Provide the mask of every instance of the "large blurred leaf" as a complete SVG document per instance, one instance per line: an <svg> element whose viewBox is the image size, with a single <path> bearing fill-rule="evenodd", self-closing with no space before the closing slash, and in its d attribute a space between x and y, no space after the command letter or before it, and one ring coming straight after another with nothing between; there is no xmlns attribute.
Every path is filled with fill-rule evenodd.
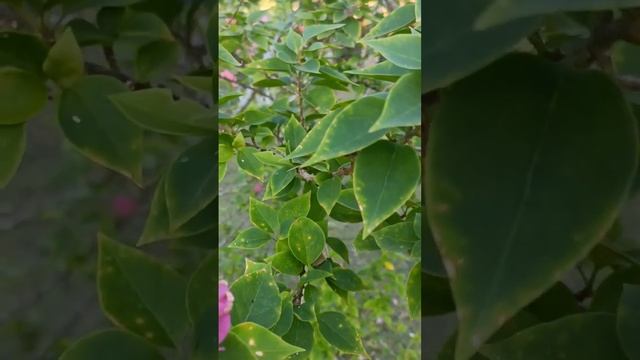
<svg viewBox="0 0 640 360"><path fill-rule="evenodd" d="M428 66L423 69L423 92L447 86L453 82L481 68L510 50L523 38L533 31L537 25L537 21L533 19L524 19L508 23L501 26L482 31L473 29L473 23L483 10L490 4L492 0L449 0L426 3L425 10L427 17L423 23L425 39L424 57L429 60Z"/></svg>
<svg viewBox="0 0 640 360"><path fill-rule="evenodd" d="M174 100L171 91L167 89L154 88L114 95L109 97L118 109L131 121L146 129L167 134L203 136L214 136L217 125L215 112L206 108L192 100L184 98Z"/></svg>
<svg viewBox="0 0 640 360"><path fill-rule="evenodd" d="M26 144L26 125L22 124L17 125L0 125L0 190L7 185L16 172L21 162Z"/></svg>
<svg viewBox="0 0 640 360"><path fill-rule="evenodd" d="M420 173L420 162L415 152L411 147L397 144L387 141L380 141L359 153L355 163L353 176L354 180L354 193L362 213L363 221L363 237L368 236L374 229L403 205L406 201L410 199L418 184ZM413 234L413 228L411 224L411 231Z"/></svg>
<svg viewBox="0 0 640 360"><path fill-rule="evenodd" d="M44 73L58 83L61 87L69 87L82 76L84 75L84 61L82 51L78 44L71 28L67 28L61 36L57 40L50 50L46 59L43 65Z"/></svg>
<svg viewBox="0 0 640 360"><path fill-rule="evenodd" d="M8 66L6 67L0 67L0 125L10 125L24 123L40 112L46 104L47 98L47 89L43 81L37 75L18 68Z"/></svg>
<svg viewBox="0 0 640 360"><path fill-rule="evenodd" d="M74 12L88 8L94 7L121 6L125 6L133 4L143 0L62 0L60 1L66 14Z"/></svg>
<svg viewBox="0 0 640 360"><path fill-rule="evenodd" d="M128 92L127 87L114 78L100 75L84 77L62 92L58 112L59 121L66 138L82 153L97 163L121 173L130 178L138 184L142 184L142 130L123 116L113 104L107 99L110 95Z"/></svg>
<svg viewBox="0 0 640 360"><path fill-rule="evenodd" d="M206 138L200 142L184 151L174 162L166 176L165 192L171 229L177 229L191 219L215 199L218 191L216 157L217 143L214 138ZM212 217L211 222L216 221Z"/></svg>
<svg viewBox="0 0 640 360"><path fill-rule="evenodd" d="M458 83L445 93L430 130L426 195L429 220L449 275L458 310L462 312L457 348L458 358L468 358L507 319L550 287L592 249L610 227L627 195L636 168L638 145L636 122L619 90L607 76L598 73L571 71L530 55L519 54L506 57L480 72Z"/></svg>
<svg viewBox="0 0 640 360"><path fill-rule="evenodd" d="M216 275L218 270L218 253L214 252L205 257L191 276L188 283L186 297L186 302L189 318L194 325L196 322L210 306L213 302L212 299L214 298L216 282L218 280Z"/></svg>
<svg viewBox="0 0 640 360"><path fill-rule="evenodd" d="M82 338L73 344L60 356L59 360L111 360L115 359L122 360L160 360L165 359L153 346L143 339L130 333L114 329L112 330L106 330L97 332Z"/></svg>
<svg viewBox="0 0 640 360"><path fill-rule="evenodd" d="M481 353L491 359L527 360L556 359L564 358L569 359L594 360L626 360L625 356L620 348L616 335L615 316L608 314L590 313L584 314L567 316L555 321L534 326L524 330L505 340L487 345L482 348Z"/></svg>
<svg viewBox="0 0 640 360"><path fill-rule="evenodd" d="M640 359L640 344L638 341L638 334L640 334L640 286L634 285L625 285L618 309L617 318L617 332L623 349L629 359Z"/></svg>
<svg viewBox="0 0 640 360"><path fill-rule="evenodd" d="M498 25L514 19L518 19L529 16L560 12L590 11L616 9L640 6L640 1L636 0L607 0L603 1L585 0L559 1L549 0L492 0L490 5L481 14L475 23L475 28L484 29Z"/></svg>
<svg viewBox="0 0 640 360"><path fill-rule="evenodd" d="M173 346L179 344L187 328L189 320L187 314L185 301L186 291L186 281L176 272L158 260L154 259L143 253L116 242L99 233L98 276L98 292L101 305L104 312L115 324L141 336L154 343L165 346Z"/></svg>

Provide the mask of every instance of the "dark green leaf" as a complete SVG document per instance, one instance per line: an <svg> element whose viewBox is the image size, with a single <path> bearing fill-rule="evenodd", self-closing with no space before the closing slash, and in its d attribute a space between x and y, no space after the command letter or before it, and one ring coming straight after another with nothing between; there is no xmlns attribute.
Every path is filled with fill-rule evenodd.
<svg viewBox="0 0 640 360"><path fill-rule="evenodd" d="M188 314L192 324L196 324L197 321L211 305L213 294L212 287L216 286L217 279L216 275L218 267L218 257L217 253L211 253L202 261L189 280L187 288L186 299Z"/></svg>
<svg viewBox="0 0 640 360"><path fill-rule="evenodd" d="M419 126L421 123L421 104L420 100L421 92L421 83L420 72L414 71L402 76L391 89L384 106L382 113L370 130L373 131L394 127L409 126Z"/></svg>
<svg viewBox="0 0 640 360"><path fill-rule="evenodd" d="M270 262L273 268L280 272L284 274L292 275L296 276L301 274L304 268L304 264L303 264L292 254L287 245L286 250L278 252L270 258Z"/></svg>
<svg viewBox="0 0 640 360"><path fill-rule="evenodd" d="M620 342L624 351L629 359L636 359L640 358L640 345L637 338L640 333L640 309L638 306L640 303L640 286L634 285L625 285L618 309L617 318L617 331Z"/></svg>
<svg viewBox="0 0 640 360"><path fill-rule="evenodd" d="M376 39L362 40L366 45L381 53L387 60L400 67L408 69L419 70L421 67L421 35L405 34L400 34L380 39Z"/></svg>
<svg viewBox="0 0 640 360"><path fill-rule="evenodd" d="M321 334L329 343L341 351L346 353L355 354L365 354L365 352L361 342L360 336L356 329L342 313L333 311L318 313L318 323Z"/></svg>
<svg viewBox="0 0 640 360"><path fill-rule="evenodd" d="M332 209L338 200L340 195L341 187L341 180L338 176L334 178L331 178L324 181L319 185L317 193L317 198L319 203L327 213L330 213Z"/></svg>
<svg viewBox="0 0 640 360"><path fill-rule="evenodd" d="M16 172L21 162L26 144L26 127L23 123L16 125L0 125L0 189L4 188L10 181Z"/></svg>
<svg viewBox="0 0 640 360"><path fill-rule="evenodd" d="M234 301L232 311L232 323L237 324L248 321L267 327L271 327L277 323L281 313L281 300L279 295L279 291L274 279L269 270L258 270L244 275L240 277L231 285L230 290L234 297Z"/></svg>
<svg viewBox="0 0 640 360"><path fill-rule="evenodd" d="M136 59L136 80L143 82L160 78L165 78L169 77L168 75L178 63L181 54L181 50L180 46L177 42L168 40L156 40L140 47L137 52Z"/></svg>
<svg viewBox="0 0 640 360"><path fill-rule="evenodd" d="M326 241L329 246L347 263L349 263L350 262L349 257L349 252L347 247L342 240L332 237L328 237Z"/></svg>
<svg viewBox="0 0 640 360"><path fill-rule="evenodd" d="M420 318L421 314L421 307L422 279L421 263L417 262L412 268L409 274L406 285L406 293L410 316L415 319Z"/></svg>
<svg viewBox="0 0 640 360"><path fill-rule="evenodd" d="M314 329L310 322L300 320L296 317L294 317L290 330L282 338L289 343L304 349L306 351L293 354L289 359L296 360L305 359L308 355L313 347L314 341Z"/></svg>
<svg viewBox="0 0 640 360"><path fill-rule="evenodd" d="M42 76L43 72L42 65L47 55L47 48L41 39L33 35L15 32L4 31L0 33L0 67L14 67Z"/></svg>
<svg viewBox="0 0 640 360"><path fill-rule="evenodd" d="M412 222L407 221L383 227L382 229L375 231L371 234L380 248L384 250L402 253L407 255L410 254L413 248L420 240L415 234Z"/></svg>
<svg viewBox="0 0 640 360"><path fill-rule="evenodd" d="M115 359L124 360L160 360L164 359L153 346L143 339L135 335L119 330L112 329L100 331L82 338L73 344L60 356L60 360L84 360L88 359L97 360L111 360Z"/></svg>
<svg viewBox="0 0 640 360"><path fill-rule="evenodd" d="M312 38L318 35L343 27L346 24L318 24L312 25L305 26L303 33L303 42L306 42Z"/></svg>
<svg viewBox="0 0 640 360"><path fill-rule="evenodd" d="M58 83L61 87L69 87L81 77L84 75L84 61L82 51L78 44L71 28L67 28L61 36L57 40L50 50L46 59L43 65L43 69L46 75Z"/></svg>
<svg viewBox="0 0 640 360"><path fill-rule="evenodd" d="M280 319L278 321L270 330L277 335L282 336L286 334L291 328L294 319L293 312L293 307L291 293L287 292L282 292L280 296L282 300L282 307Z"/></svg>
<svg viewBox="0 0 640 360"><path fill-rule="evenodd" d="M311 154L313 154L317 149L336 116L338 115L341 109L331 112L322 118L307 134L296 149L287 156L287 159L297 158Z"/></svg>
<svg viewBox="0 0 640 360"><path fill-rule="evenodd" d="M333 276L335 281L335 285L344 290L349 291L357 291L362 290L366 288L362 280L356 273L349 269L335 268L333 270Z"/></svg>
<svg viewBox="0 0 640 360"><path fill-rule="evenodd" d="M265 245L271 240L271 236L269 233L257 228L250 228L245 230L238 234L236 238L228 245L228 247L242 249L256 249Z"/></svg>
<svg viewBox="0 0 640 360"><path fill-rule="evenodd" d="M47 89L43 81L35 74L13 67L0 67L0 125L11 125L24 123L40 112L46 104L47 98Z"/></svg>
<svg viewBox="0 0 640 360"><path fill-rule="evenodd" d="M300 217L292 223L288 231L288 241L290 250L296 258L306 265L311 265L320 255L324 249L325 241L325 236L321 227L313 221L305 217Z"/></svg>
<svg viewBox="0 0 640 360"><path fill-rule="evenodd" d="M278 220L280 224L280 234L287 234L291 225L296 219L307 216L309 212L310 208L310 192L308 192L300 196L288 201L282 205L278 211Z"/></svg>
<svg viewBox="0 0 640 360"><path fill-rule="evenodd" d="M233 327L231 331L234 334L245 343L253 354L260 360L279 360L287 358L291 355L305 350L284 341L279 337L265 328L257 324L251 323L243 323ZM241 358L234 358L239 360Z"/></svg>
<svg viewBox="0 0 640 360"><path fill-rule="evenodd" d="M306 135L306 131L294 116L291 116L284 129L284 137L286 142L286 146L289 153L296 149L302 141Z"/></svg>
<svg viewBox="0 0 640 360"><path fill-rule="evenodd" d="M410 3L396 9L387 16L385 17L370 30L365 37L365 39L379 37L400 29L406 26L415 20L415 13L416 15L415 5Z"/></svg>
<svg viewBox="0 0 640 360"><path fill-rule="evenodd" d="M411 70L400 67L396 65L389 61L384 61L380 63L364 69L359 70L355 70L345 71L345 73L351 74L358 75L362 77L371 77L371 78L389 81L395 81L400 77L406 74L411 72Z"/></svg>
<svg viewBox="0 0 640 360"><path fill-rule="evenodd" d="M270 206L252 197L251 196L249 203L249 208L250 220L253 225L263 230L268 232L275 233L279 231L279 224L278 220L277 211Z"/></svg>

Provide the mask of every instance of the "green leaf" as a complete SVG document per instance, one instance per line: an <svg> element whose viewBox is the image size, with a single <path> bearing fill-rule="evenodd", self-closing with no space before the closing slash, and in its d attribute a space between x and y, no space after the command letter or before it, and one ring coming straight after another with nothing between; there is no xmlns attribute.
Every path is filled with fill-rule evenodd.
<svg viewBox="0 0 640 360"><path fill-rule="evenodd" d="M289 64L296 64L298 63L298 59L296 54L287 47L286 45L282 44L275 44L274 46L276 50L276 57L283 62Z"/></svg>
<svg viewBox="0 0 640 360"><path fill-rule="evenodd" d="M348 78L347 76L331 67L325 66L320 66L319 70L323 77L330 80L335 80L354 85L357 85Z"/></svg>
<svg viewBox="0 0 640 360"><path fill-rule="evenodd" d="M370 30L365 37L365 39L380 37L392 32L403 28L411 23L415 20L416 14L415 5L410 3L395 9L392 13L385 17Z"/></svg>
<svg viewBox="0 0 640 360"><path fill-rule="evenodd" d="M294 318L293 314L293 310L292 297L290 292L284 292L280 294L282 301L282 307L280 319L278 321L270 330L277 335L282 336L286 334L291 328Z"/></svg>
<svg viewBox="0 0 640 360"><path fill-rule="evenodd" d="M166 176L165 193L171 229L176 229L191 219L215 199L218 191L217 176L217 169L215 165L217 147L215 138L205 138L205 139L185 150L173 163Z"/></svg>
<svg viewBox="0 0 640 360"><path fill-rule="evenodd" d="M400 77L411 72L411 70L407 69L397 66L391 62L386 60L382 62L361 70L353 70L345 71L345 73L356 75L363 77L369 77L371 78L389 81L396 81Z"/></svg>
<svg viewBox="0 0 640 360"><path fill-rule="evenodd" d="M474 27L481 30L503 24L511 20L551 13L579 11L591 11L630 8L637 7L640 3L636 0L595 1L590 0L564 1L560 2L549 0L534 1L532 0L494 0L481 14L477 19Z"/></svg>
<svg viewBox="0 0 640 360"><path fill-rule="evenodd" d="M349 252L347 247L342 240L332 237L328 237L326 241L329 246L347 263L349 263L350 262L349 257Z"/></svg>
<svg viewBox="0 0 640 360"><path fill-rule="evenodd" d="M250 220L253 225L261 229L266 232L275 233L279 231L279 224L278 220L277 211L270 206L250 196L249 206L249 210Z"/></svg>
<svg viewBox="0 0 640 360"><path fill-rule="evenodd" d="M324 279L333 275L331 274L333 273L325 271L312 268L309 268L304 274L304 275L300 277L300 283L302 284ZM306 302L309 299L305 299Z"/></svg>
<svg viewBox="0 0 640 360"><path fill-rule="evenodd" d="M291 224L288 233L288 241L290 250L296 258L306 265L311 265L321 254L324 248L325 242L325 236L321 227L313 221L305 217L300 217Z"/></svg>
<svg viewBox="0 0 640 360"><path fill-rule="evenodd" d="M220 44L218 44L218 55L219 59L225 62L235 66L241 66L241 63L236 60L233 56L225 47Z"/></svg>
<svg viewBox="0 0 640 360"><path fill-rule="evenodd" d="M344 290L349 291L357 291L361 290L366 289L366 287L362 280L356 273L349 269L335 268L333 270L333 276L335 280L335 285Z"/></svg>
<svg viewBox="0 0 640 360"><path fill-rule="evenodd" d="M415 7L415 18L418 23L422 22L421 21L421 0L416 0Z"/></svg>
<svg viewBox="0 0 640 360"><path fill-rule="evenodd" d="M499 342L486 345L482 348L481 353L493 359L534 360L558 358L558 354L562 354L567 359L597 360L601 359L622 360L626 359L620 348L616 337L615 316L609 314L595 313L587 313L576 315L567 316L555 321L533 326L517 333L511 337Z"/></svg>
<svg viewBox="0 0 640 360"><path fill-rule="evenodd" d="M406 285L406 293L410 316L415 319L419 319L421 316L421 310L422 276L421 263L417 262L412 268L409 274Z"/></svg>
<svg viewBox="0 0 640 360"><path fill-rule="evenodd" d="M473 24L482 11L491 4L493 0L448 0L430 4L428 18L424 23L423 33L426 37L424 53L425 59L429 59L429 65L422 70L423 83L422 91L426 92L446 86L480 69L509 51L523 38L535 30L538 25L538 20L534 18L523 19L482 31L473 28Z"/></svg>
<svg viewBox="0 0 640 360"><path fill-rule="evenodd" d="M51 48L43 65L43 69L46 75L55 81L62 87L69 87L80 78L84 75L84 61L82 52L71 29L68 27Z"/></svg>
<svg viewBox="0 0 640 360"><path fill-rule="evenodd" d="M266 78L268 79L263 79L255 82L251 85L258 88L262 88L279 87L287 85L288 84L284 81L280 79L276 79Z"/></svg>
<svg viewBox="0 0 640 360"><path fill-rule="evenodd" d="M329 214L338 200L340 195L341 187L341 180L339 177L336 177L325 180L318 186L317 197L319 203L323 208L327 214Z"/></svg>
<svg viewBox="0 0 640 360"><path fill-rule="evenodd" d="M10 181L16 172L21 162L26 144L26 128L24 124L20 124L16 125L0 125L0 189L4 188Z"/></svg>
<svg viewBox="0 0 640 360"><path fill-rule="evenodd" d="M360 336L356 329L342 313L333 311L329 311L318 314L318 323L320 332L325 339L332 345L343 352L351 354L366 354L362 345Z"/></svg>
<svg viewBox="0 0 640 360"><path fill-rule="evenodd" d="M143 82L158 79L169 77L167 74L171 72L179 62L181 51L180 45L176 41L170 40L160 40L151 42L140 47L137 51L135 66L136 80Z"/></svg>
<svg viewBox="0 0 640 360"><path fill-rule="evenodd" d="M282 339L293 345L297 346L304 349L304 352L299 352L290 356L288 359L295 360L299 360L307 358L313 347L314 341L314 329L310 322L300 320L296 317L294 317L290 330L282 337Z"/></svg>
<svg viewBox="0 0 640 360"><path fill-rule="evenodd" d="M281 301L278 289L270 270L259 270L244 275L240 277L231 285L230 290L234 297L234 302L232 310L232 323L237 324L247 321L253 322L266 327L271 327L277 323L281 313Z"/></svg>
<svg viewBox="0 0 640 360"><path fill-rule="evenodd" d="M238 166L245 172L250 175L256 178L262 182L264 174L264 168L262 164L254 155L258 151L254 148L245 147L238 150L237 159Z"/></svg>
<svg viewBox="0 0 640 360"><path fill-rule="evenodd" d="M164 359L153 346L143 339L135 335L119 330L112 329L100 331L89 335L82 338L73 344L60 356L60 360L84 360L88 359L97 360L110 360L114 359L125 360L160 360Z"/></svg>
<svg viewBox="0 0 640 360"><path fill-rule="evenodd" d="M303 45L303 40L301 35L294 31L292 27L290 27L287 35L285 39L285 44L286 42L287 47L295 53L299 53Z"/></svg>
<svg viewBox="0 0 640 360"><path fill-rule="evenodd" d="M92 23L84 19L76 18L69 21L66 25L67 28L71 29L79 46L82 47L94 45L109 45L113 42L113 38L107 33L98 28Z"/></svg>
<svg viewBox="0 0 640 360"><path fill-rule="evenodd" d="M450 313L456 310L456 305L454 302L449 281L446 277L437 276L423 272L421 278L421 292L428 295L421 304L421 314L426 317L433 316L437 316Z"/></svg>
<svg viewBox="0 0 640 360"><path fill-rule="evenodd" d="M339 109L331 112L322 118L307 134L295 150L286 157L288 159L296 158L308 155L314 153L317 149L336 116L339 114L342 109Z"/></svg>
<svg viewBox="0 0 640 360"><path fill-rule="evenodd" d="M186 282L179 274L159 261L150 257L143 253L116 242L99 233L98 274L98 293L101 306L104 312L112 322L159 345L173 346L179 343L187 328L189 322L185 304Z"/></svg>
<svg viewBox="0 0 640 360"><path fill-rule="evenodd" d="M367 96L357 100L350 104L337 114L327 129L321 142L313 156L302 165L306 166L351 153L359 150L375 142L385 134L385 130L369 133L370 128L379 116L384 105L384 99L376 96ZM303 140L301 146L305 145ZM314 131L312 130L308 136Z"/></svg>
<svg viewBox="0 0 640 360"><path fill-rule="evenodd" d="M310 208L310 191L300 196L295 198L284 203L278 210L278 220L280 224L280 234L287 234L291 225L296 219L307 216L309 212Z"/></svg>
<svg viewBox="0 0 640 360"><path fill-rule="evenodd" d="M334 30L338 29L344 26L346 24L318 24L312 25L305 26L302 37L305 43L315 36Z"/></svg>
<svg viewBox="0 0 640 360"><path fill-rule="evenodd" d="M292 254L287 245L287 249L283 251L279 251L271 257L270 262L273 268L282 273L285 274L297 276L301 274L305 266Z"/></svg>
<svg viewBox="0 0 640 360"><path fill-rule="evenodd" d="M415 152L411 147L397 144L387 141L381 141L363 150L358 156L355 163L353 176L354 180L354 193L360 207L363 218L363 237L367 236L380 224L411 198L418 184L420 175L420 162ZM409 224L409 231L413 236L413 226Z"/></svg>
<svg viewBox="0 0 640 360"><path fill-rule="evenodd" d="M294 116L292 115L286 125L284 129L284 138L286 142L287 151L290 153L297 148L302 141L306 135L306 131Z"/></svg>
<svg viewBox="0 0 640 360"><path fill-rule="evenodd" d="M16 32L2 31L0 34L0 67L15 67L37 75L41 77L43 73L42 65L47 55L47 48L41 39L33 35Z"/></svg>
<svg viewBox="0 0 640 360"><path fill-rule="evenodd" d="M110 95L128 92L126 86L115 79L107 76L96 75L83 77L68 88L64 89L61 96L58 111L58 119L61 127L67 139L83 154L92 160L106 167L116 171L130 178L139 185L142 183L142 130L127 120L109 100Z"/></svg>
<svg viewBox="0 0 640 360"><path fill-rule="evenodd" d="M269 183L273 195L277 195L287 187L295 177L296 173L296 170L288 167L283 167L278 169L274 172L270 178Z"/></svg>
<svg viewBox="0 0 640 360"><path fill-rule="evenodd" d="M188 283L187 288L186 299L188 314L192 324L196 324L197 320L202 317L203 313L210 307L212 303L211 299L213 295L212 287L216 286L217 278L216 274L218 267L218 254L213 252L205 257L191 276Z"/></svg>
<svg viewBox="0 0 640 360"><path fill-rule="evenodd" d="M420 242L420 240L415 234L413 227L413 222L406 221L383 227L382 229L375 231L371 234L374 238L377 244L381 249L406 254L404 255L409 255L416 244Z"/></svg>
<svg viewBox="0 0 640 360"><path fill-rule="evenodd" d="M47 102L47 89L43 81L35 74L13 67L0 67L0 125L11 125L24 123L40 112Z"/></svg>
<svg viewBox="0 0 640 360"><path fill-rule="evenodd" d="M400 67L415 70L420 70L421 66L421 36L412 34L401 34L379 39L374 39L362 40L366 45L381 53L387 60Z"/></svg>
<svg viewBox="0 0 640 360"><path fill-rule="evenodd" d="M420 99L421 93L421 83L420 72L411 72L401 77L394 85L390 91L384 106L382 113L370 130L370 132L393 127L408 126L417 126L421 125L421 103Z"/></svg>
<svg viewBox="0 0 640 360"><path fill-rule="evenodd" d="M238 234L234 240L227 246L231 248L244 249L256 249L265 245L271 240L271 236L269 233L257 228L250 228L245 230Z"/></svg>
<svg viewBox="0 0 640 360"><path fill-rule="evenodd" d="M304 349L290 344L284 341L278 336L258 324L248 322L237 325L232 328L231 332L244 342L255 356L262 360L280 360L299 352L304 351Z"/></svg>
<svg viewBox="0 0 640 360"><path fill-rule="evenodd" d="M216 113L192 100L184 98L174 101L172 93L169 89L153 88L113 95L109 97L115 106L132 122L146 129L156 132L175 135L213 136L217 128Z"/></svg>
<svg viewBox="0 0 640 360"><path fill-rule="evenodd" d="M314 107L319 112L323 113L329 111L334 105L336 100L335 96L333 92L330 88L322 86L317 86L308 91L307 91L304 97L306 101Z"/></svg>
<svg viewBox="0 0 640 360"><path fill-rule="evenodd" d="M443 96L430 131L426 175L426 195L429 220L449 275L458 308L465 309L458 338L457 353L460 358L468 358L501 324L500 319L507 319L550 287L568 270L587 255L610 227L627 196L636 169L638 145L636 122L616 85L604 74L593 72L573 72L530 55L518 54L509 56L456 84Z"/></svg>
<svg viewBox="0 0 640 360"><path fill-rule="evenodd" d="M221 360L235 360L240 359L253 360L257 360L256 356L250 351L248 344L244 342L234 333L230 332L225 339L221 345L221 347L225 351L217 351L213 358ZM204 358L201 360L205 360Z"/></svg>
<svg viewBox="0 0 640 360"><path fill-rule="evenodd" d="M259 110L249 110L244 113L244 121L248 124L253 125L257 125L265 123L269 121L273 118L273 113L265 111Z"/></svg>
<svg viewBox="0 0 640 360"><path fill-rule="evenodd" d="M640 286L636 285L625 285L619 304L617 316L617 332L622 348L630 360L640 358L640 345L637 340L637 336L640 332L640 310L637 305L640 304Z"/></svg>
<svg viewBox="0 0 640 360"><path fill-rule="evenodd" d="M315 59L310 59L301 65L296 65L295 68L300 71L309 73L318 74L320 73L320 66L319 62Z"/></svg>

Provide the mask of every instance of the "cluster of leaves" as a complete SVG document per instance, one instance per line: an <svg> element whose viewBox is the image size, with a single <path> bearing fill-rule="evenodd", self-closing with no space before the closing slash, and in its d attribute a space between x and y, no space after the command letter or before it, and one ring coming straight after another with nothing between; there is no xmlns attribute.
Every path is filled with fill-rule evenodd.
<svg viewBox="0 0 640 360"><path fill-rule="evenodd" d="M415 260L413 270L405 274L410 314L420 317L420 293L421 205L417 191L420 178L420 64L421 28L419 3L402 3L395 9L353 1L309 1L255 4L233 1L220 4L219 27L220 43L219 176L221 182L230 161L235 161L242 172L265 186L260 198L248 196L251 227L240 232L226 246L235 249L271 248L267 257L247 261L244 274L232 282L230 289L235 299L232 311L232 330L221 346L220 359L334 358L338 353L369 357L362 344L357 315L324 306L322 299L326 294L345 302L353 301L352 294L378 285L368 284L351 268L347 243L330 233L330 221L363 225L353 243L357 249L393 252Z"/></svg>
<svg viewBox="0 0 640 360"><path fill-rule="evenodd" d="M57 121L65 137L79 152L95 162L127 177L140 186L155 184L156 189L138 246L169 239L176 245L215 249L217 202L217 136L216 114L213 109L213 66L217 51L210 43L215 41L214 3L200 0L186 2L178 0L149 1L139 0L14 0L8 1L9 9L19 17L14 29L0 33L0 185L5 186L16 171L26 145L25 132L29 120L44 110L49 99L54 103ZM62 356L65 360L94 358L145 359L179 358L208 359L215 357L216 307L213 299L217 259L214 254L208 255L189 280L156 258L99 234L98 239L99 252L97 286L102 310L116 327L90 335L68 348ZM152 139L163 138L166 143L180 144L185 150L171 162L164 165L150 177L158 180L143 180L143 168L156 169L156 164L145 164L144 136Z"/></svg>
<svg viewBox="0 0 640 360"><path fill-rule="evenodd" d="M425 55L430 64L422 74L427 119L431 120L427 150L426 183L426 209L432 234L425 245L423 293L428 294L425 306L427 316L456 311L459 326L440 353L439 359L639 359L640 345L637 341L640 268L637 244L622 242L617 217L637 187L638 143L638 86L640 43L638 33L640 1L453 0L432 3L426 23ZM584 286L566 280L572 272L583 276Z"/></svg>

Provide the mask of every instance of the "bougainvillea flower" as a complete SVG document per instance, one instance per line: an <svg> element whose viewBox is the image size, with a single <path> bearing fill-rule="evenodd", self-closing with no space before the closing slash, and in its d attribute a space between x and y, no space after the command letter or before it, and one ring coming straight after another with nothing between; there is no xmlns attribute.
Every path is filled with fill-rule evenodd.
<svg viewBox="0 0 640 360"><path fill-rule="evenodd" d="M117 218L122 219L128 218L134 215L137 209L138 205L136 200L130 197L122 195L119 195L112 199L111 206L113 215Z"/></svg>
<svg viewBox="0 0 640 360"><path fill-rule="evenodd" d="M219 345L225 339L231 327L231 311L234 299L232 294L229 290L227 282L223 280L220 280L218 286L218 312L219 316L218 325L219 335L218 333Z"/></svg>
<svg viewBox="0 0 640 360"><path fill-rule="evenodd" d="M220 77L231 82L237 82L237 78L236 77L233 73L228 70L224 70L220 73Z"/></svg>

